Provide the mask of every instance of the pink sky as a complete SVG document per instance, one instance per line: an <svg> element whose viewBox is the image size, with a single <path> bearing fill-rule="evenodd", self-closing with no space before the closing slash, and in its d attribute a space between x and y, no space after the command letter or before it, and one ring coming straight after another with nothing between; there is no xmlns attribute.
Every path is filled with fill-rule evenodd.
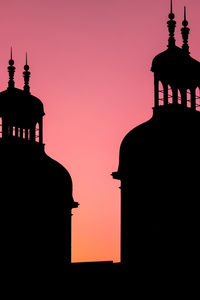
<svg viewBox="0 0 200 300"><path fill-rule="evenodd" d="M74 199L80 203L79 208L73 210L72 249L72 261L112 260L119 261L120 253L120 182L113 180L110 174L117 169L120 143L127 132L137 125L151 117L153 102L153 76L150 70L152 60L155 55L166 49L168 34L166 23L169 10L169 0L33 0L11 0L1 1L0 8L1 45L0 66L0 90L6 89L8 80L7 68L10 52L12 45L16 69L15 77L16 87L22 88L23 84L22 72L25 61L25 52L28 51L28 62L30 66L31 76L30 84L32 93L43 101L45 109L44 126L44 141L46 145L46 152L65 166L72 176L74 189ZM187 5L187 14L191 33L189 39L191 56L199 60L200 56L199 34L200 30L200 0L174 0L174 10L177 23L176 34L177 46L182 45L180 31L183 15L183 6Z"/></svg>

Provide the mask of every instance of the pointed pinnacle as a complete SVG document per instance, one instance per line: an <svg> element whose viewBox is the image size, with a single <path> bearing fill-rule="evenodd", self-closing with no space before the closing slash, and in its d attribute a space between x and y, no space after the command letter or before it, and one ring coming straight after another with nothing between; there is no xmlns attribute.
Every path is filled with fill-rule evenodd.
<svg viewBox="0 0 200 300"><path fill-rule="evenodd" d="M187 28L188 22L186 18L186 8L184 5L184 22L183 20L182 24L185 28L186 26Z"/></svg>
<svg viewBox="0 0 200 300"><path fill-rule="evenodd" d="M9 65L12 66L14 65L14 60L12 58L12 46L11 49L11 56L9 61Z"/></svg>
<svg viewBox="0 0 200 300"><path fill-rule="evenodd" d="M175 16L173 12L173 7L172 0L171 1L170 8L169 19L172 20L176 17Z"/></svg>

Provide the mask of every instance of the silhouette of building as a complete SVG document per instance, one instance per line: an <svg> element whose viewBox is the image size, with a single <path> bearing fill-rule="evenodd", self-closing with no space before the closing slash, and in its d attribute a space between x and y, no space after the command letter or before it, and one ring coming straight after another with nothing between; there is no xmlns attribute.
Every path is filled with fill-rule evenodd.
<svg viewBox="0 0 200 300"><path fill-rule="evenodd" d="M15 68L11 50L11 56L8 67L9 77L8 88L0 93L0 183L1 205L1 255L3 262L7 267L15 265L20 267L25 266L60 266L71 262L71 210L79 205L73 200L72 193L72 180L67 170L60 164L51 158L45 153L43 139L43 123L44 111L42 102L30 93L29 80L30 76L29 67L27 63L27 55L23 73L24 79L24 90L15 88L14 77Z"/></svg>
<svg viewBox="0 0 200 300"><path fill-rule="evenodd" d="M200 128L200 63L190 56L188 41L189 30L186 18L186 11L184 7L184 19L181 31L183 42L182 47L176 46L174 34L176 25L175 16L172 9L172 0L168 23L169 37L167 49L153 59L151 70L154 74L154 100L153 115L151 119L133 129L126 135L121 144L118 171L111 174L113 178L121 181L121 263L141 268L149 264L157 266L170 263L182 265L195 264L197 260L199 249L198 239L200 231L198 190L199 182L198 176L200 165L198 157Z"/></svg>

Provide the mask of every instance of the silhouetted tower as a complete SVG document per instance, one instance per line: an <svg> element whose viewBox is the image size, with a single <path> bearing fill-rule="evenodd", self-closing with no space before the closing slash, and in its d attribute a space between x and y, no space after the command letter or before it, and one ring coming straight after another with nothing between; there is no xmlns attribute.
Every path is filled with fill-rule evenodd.
<svg viewBox="0 0 200 300"><path fill-rule="evenodd" d="M1 167L0 178L1 208L1 256L7 266L16 264L21 267L26 265L55 267L71 262L71 210L79 205L73 200L72 193L72 181L70 175L64 167L54 160L47 156L44 150L43 137L43 123L44 111L42 102L30 93L30 88L29 84L30 74L26 53L26 62L23 73L24 81L24 90L15 88L14 77L15 68L11 50L11 56L8 67L9 77L8 88L0 93L0 163Z"/></svg>
<svg viewBox="0 0 200 300"><path fill-rule="evenodd" d="M188 41L189 30L186 18L186 11L184 7L184 18L182 30L183 44L181 48L176 46L174 35L176 24L171 1L171 9L168 22L169 36L167 50L157 55L153 60L151 71L154 73L154 92L155 96L152 119L138 126L128 133L122 142L120 149L119 170L113 173L113 178L121 180L121 263L133 264L141 269L145 264L150 263L154 266L164 262L181 263L185 265L190 261L197 258L197 254L199 250L197 239L199 235L199 218L198 201L196 189L199 184L197 176L200 165L197 155L199 146L200 122L200 63L190 56Z"/></svg>

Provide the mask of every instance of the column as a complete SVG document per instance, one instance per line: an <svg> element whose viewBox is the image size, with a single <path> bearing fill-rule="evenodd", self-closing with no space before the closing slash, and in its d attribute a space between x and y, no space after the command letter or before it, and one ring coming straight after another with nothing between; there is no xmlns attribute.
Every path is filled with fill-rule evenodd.
<svg viewBox="0 0 200 300"><path fill-rule="evenodd" d="M177 88L172 87L174 88L172 88L173 98L173 104L176 104L174 105L178 104L178 92Z"/></svg>
<svg viewBox="0 0 200 300"><path fill-rule="evenodd" d="M196 89L194 88L195 87L191 88L191 109L195 110L196 108L196 92L195 94Z"/></svg>
<svg viewBox="0 0 200 300"><path fill-rule="evenodd" d="M181 102L182 106L187 107L187 96L186 91L187 93L186 89L182 89L181 92Z"/></svg>
<svg viewBox="0 0 200 300"><path fill-rule="evenodd" d="M30 140L33 142L35 142L35 126L33 125L30 130Z"/></svg>
<svg viewBox="0 0 200 300"><path fill-rule="evenodd" d="M20 128L20 138L23 139L23 128Z"/></svg>
<svg viewBox="0 0 200 300"><path fill-rule="evenodd" d="M164 94L164 105L167 105L168 103L168 85L165 81L163 84Z"/></svg>

